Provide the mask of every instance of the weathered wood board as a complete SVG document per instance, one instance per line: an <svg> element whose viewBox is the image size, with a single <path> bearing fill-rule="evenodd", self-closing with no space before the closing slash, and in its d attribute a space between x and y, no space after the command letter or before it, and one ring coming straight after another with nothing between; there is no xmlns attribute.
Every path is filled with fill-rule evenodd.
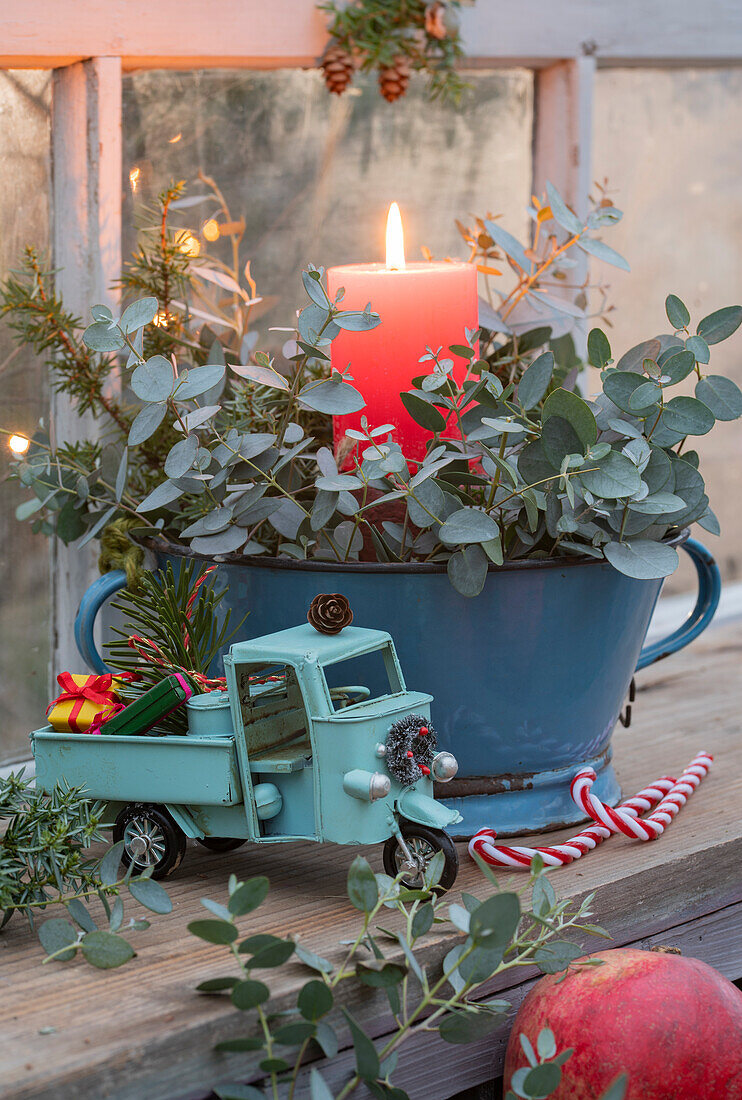
<svg viewBox="0 0 742 1100"><path fill-rule="evenodd" d="M358 920L344 896L344 879L353 850L303 844L261 849L247 847L228 856L215 856L193 847L169 888L176 907L172 915L155 919L151 930L136 935L138 958L119 971L104 974L79 963L41 966L41 946L17 917L0 936L0 1097L16 1100L100 1100L178 1100L205 1096L214 1083L240 1078L240 1058L212 1053L215 1039L239 1034L243 1021L226 1001L198 997L193 991L197 982L225 971L224 950L195 940L186 931L187 922L204 913L198 901L202 895L224 900L228 873L269 875L273 889L265 906L242 922L244 930L296 935L314 951L333 957ZM742 655L742 622L711 630L688 650L640 674L633 725L615 735L615 760L624 791L630 794L661 774L676 774L701 747L716 754L716 766L661 840L644 845L617 837L572 866L552 872L557 894L577 896L597 889L596 912L619 944L676 944L687 954L704 959L735 980L742 975L742 760L740 667ZM499 1074L507 1028L485 1043L440 1051L436 1035L425 1035L405 1049L397 1082L415 1097L443 1098ZM384 1003L369 993L353 1001L353 1009L376 1036L391 1027ZM462 888L484 896L481 874L461 846L462 868L453 896ZM307 974L298 966L288 968L274 988L286 1002ZM433 967L454 940L436 932L427 941L421 955ZM498 987L517 1005L534 976L523 971ZM340 1081L351 1065L351 1055L342 1052L326 1074L331 1084ZM366 852L378 868L379 851ZM546 838L547 844L567 835L556 833Z"/></svg>
<svg viewBox="0 0 742 1100"><path fill-rule="evenodd" d="M0 63L1 67L53 67L96 56L121 56L125 68L273 67L314 63L326 43L325 21L312 0L212 0L208 6L193 0L160 0L154 5L143 0L73 0L22 0L12 0L4 7ZM591 54L609 63L698 61L717 62L738 59L742 51L742 10L736 0L706 0L702 10L690 0L626 0L622 5L591 0L533 0L498 7L498 18L492 18L490 2L462 11L462 29L467 56L500 64L520 63L536 65Z"/></svg>

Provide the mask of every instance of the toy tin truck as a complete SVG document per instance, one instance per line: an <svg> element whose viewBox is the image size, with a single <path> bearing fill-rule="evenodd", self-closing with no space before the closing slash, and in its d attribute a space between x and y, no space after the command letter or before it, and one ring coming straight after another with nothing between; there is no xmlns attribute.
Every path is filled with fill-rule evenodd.
<svg viewBox="0 0 742 1100"><path fill-rule="evenodd" d="M433 798L433 780L445 781L456 774L456 761L449 752L434 753L434 732L429 724L431 695L408 690L390 634L351 626L334 635L322 634L308 624L233 645L225 659L227 692L212 692L189 700L189 736L105 736L55 732L48 727L31 734L38 785L49 790L57 780L84 786L93 798L107 800L115 840L124 840L124 861L141 869L153 866L156 879L169 875L181 863L189 836L214 851L228 851L248 841L259 844L306 840L353 845L384 843L383 862L389 876L404 872L407 885L420 885L427 865L439 850L445 857L440 887L451 888L459 868L456 848L444 829L462 818ZM360 679L358 668L367 682L348 686L348 678Z"/></svg>

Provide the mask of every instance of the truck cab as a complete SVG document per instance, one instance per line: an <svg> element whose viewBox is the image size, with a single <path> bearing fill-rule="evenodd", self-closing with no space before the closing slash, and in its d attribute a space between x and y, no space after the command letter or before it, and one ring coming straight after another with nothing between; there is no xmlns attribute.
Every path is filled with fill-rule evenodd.
<svg viewBox="0 0 742 1100"><path fill-rule="evenodd" d="M253 838L265 841L305 838L347 844L379 843L401 834L400 821L440 831L460 819L458 814L434 800L432 771L412 784L402 783L386 766L386 744L391 726L413 714L429 723L432 695L407 689L392 638L387 632L349 626L336 635L323 635L307 624L233 645L225 663L240 769L251 785L244 802L252 807Z"/></svg>

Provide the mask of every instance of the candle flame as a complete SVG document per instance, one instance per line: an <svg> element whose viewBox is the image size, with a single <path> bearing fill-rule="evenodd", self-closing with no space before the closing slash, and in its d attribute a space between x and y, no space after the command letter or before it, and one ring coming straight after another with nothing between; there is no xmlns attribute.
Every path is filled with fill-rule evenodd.
<svg viewBox="0 0 742 1100"><path fill-rule="evenodd" d="M389 208L386 231L386 267L390 270L405 270L404 234L399 206L396 202L392 202Z"/></svg>

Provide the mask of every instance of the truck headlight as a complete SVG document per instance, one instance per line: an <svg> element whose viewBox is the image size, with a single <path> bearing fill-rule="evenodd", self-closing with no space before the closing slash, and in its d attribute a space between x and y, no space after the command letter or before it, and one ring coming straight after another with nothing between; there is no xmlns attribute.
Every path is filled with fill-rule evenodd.
<svg viewBox="0 0 742 1100"><path fill-rule="evenodd" d="M391 787L391 780L388 776L378 772L371 772L360 769L354 769L343 776L343 788L345 793L360 800L371 802L384 798L389 794Z"/></svg>
<svg viewBox="0 0 742 1100"><path fill-rule="evenodd" d="M454 755L449 752L443 751L437 754L433 759L432 764L433 777L440 782L447 782L451 780L456 776L458 769L458 763Z"/></svg>

